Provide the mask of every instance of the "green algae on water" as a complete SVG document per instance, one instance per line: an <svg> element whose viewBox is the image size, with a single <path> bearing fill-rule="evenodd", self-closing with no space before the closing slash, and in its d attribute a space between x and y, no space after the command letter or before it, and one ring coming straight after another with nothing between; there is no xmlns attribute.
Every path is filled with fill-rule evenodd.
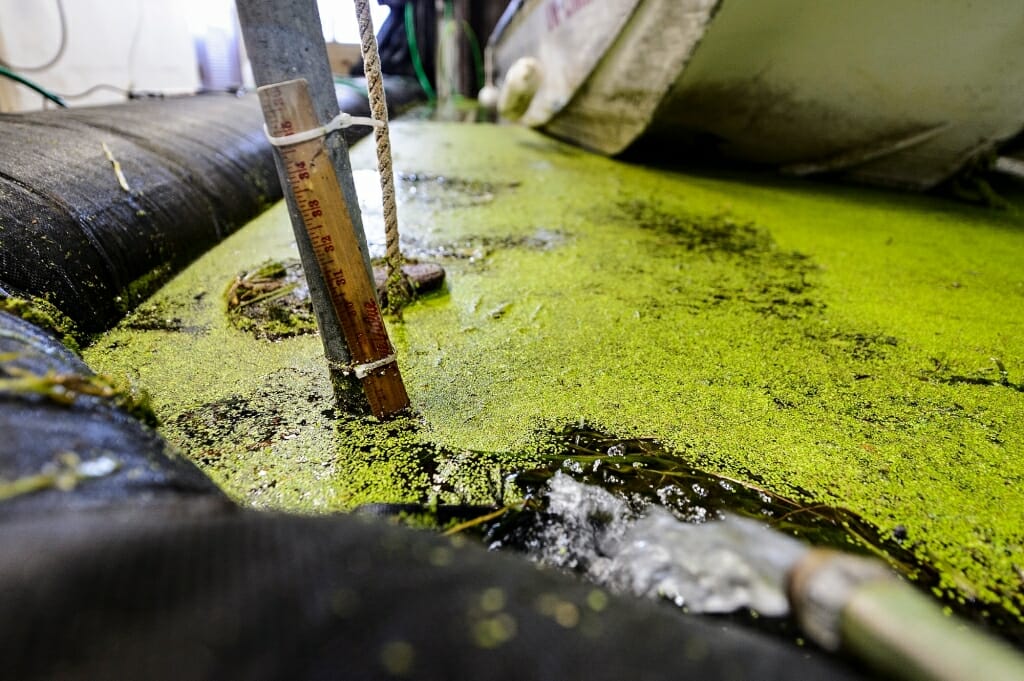
<svg viewBox="0 0 1024 681"><path fill-rule="evenodd" d="M412 303L390 329L416 415L390 424L336 412L318 338L312 334L266 342L231 325L219 295L246 264L297 257L286 212L279 205L211 251L158 292L152 301L194 333L119 327L88 348L85 359L102 371L134 369L151 392L166 436L189 452L233 497L251 505L302 511L347 510L364 503L495 503L516 501L500 481L551 454L549 434L581 421L620 438L649 438L711 473L749 481L800 503L845 507L886 534L905 530L916 556L938 572L937 589L950 599L971 599L1021 612L1022 597L1024 429L1024 332L1024 275L1019 265L1024 229L1020 213L957 205L940 199L759 177L714 177L645 169L597 157L517 128L397 122L392 128L404 242L447 268L446 289ZM359 145L352 155L361 196L373 193L372 148ZM372 255L383 250L383 228L379 213L363 208ZM438 177L460 178L434 196ZM401 178L424 178L414 194Z"/></svg>
<svg viewBox="0 0 1024 681"><path fill-rule="evenodd" d="M128 284L117 299L118 307L121 311L126 313L134 308L141 302L147 298L163 284L167 281L174 268L173 263L165 263L149 271Z"/></svg>
<svg viewBox="0 0 1024 681"><path fill-rule="evenodd" d="M0 310L21 318L52 334L57 338L69 349L76 354L81 354L80 344L83 339L80 335L73 321L50 302L42 298L25 299L11 296L12 297L0 297Z"/></svg>

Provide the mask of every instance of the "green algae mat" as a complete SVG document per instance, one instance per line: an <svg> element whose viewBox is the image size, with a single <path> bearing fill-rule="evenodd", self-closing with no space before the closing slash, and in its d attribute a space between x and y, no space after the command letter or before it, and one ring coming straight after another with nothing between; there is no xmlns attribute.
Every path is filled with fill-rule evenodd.
<svg viewBox="0 0 1024 681"><path fill-rule="evenodd" d="M392 129L405 250L410 257L443 263L448 275L445 290L422 298L389 324L416 413L384 424L336 407L299 279L285 277L297 256L286 211L280 204L208 253L84 353L97 371L134 375L151 393L162 431L242 504L307 512L346 510L367 502L508 503L508 473L533 467L553 448L553 434L578 426L621 438L648 438L692 465L816 506L842 507L866 519L938 570L944 596L995 604L1019 615L1024 602L1024 299L1024 220L1018 212L967 207L941 199L756 177L724 178L646 169L591 155L528 131L509 127L398 123ZM383 231L370 144L352 150L371 248L382 253ZM269 332L227 315L225 292L243 281L266 287ZM273 279L291 282L274 293Z"/></svg>

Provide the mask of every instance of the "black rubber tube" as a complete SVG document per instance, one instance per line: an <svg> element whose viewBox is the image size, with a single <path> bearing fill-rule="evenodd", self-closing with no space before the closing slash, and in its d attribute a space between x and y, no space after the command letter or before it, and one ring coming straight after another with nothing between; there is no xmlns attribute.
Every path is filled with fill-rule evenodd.
<svg viewBox="0 0 1024 681"><path fill-rule="evenodd" d="M106 330L174 273L281 197L272 151L264 136L262 115L255 95L242 97L222 93L199 96L135 101L119 105L0 116L0 293L47 300L73 320L86 335ZM406 78L385 79L392 116L419 100L418 90ZM341 109L355 115L369 115L367 99L346 88L337 92ZM343 131L349 145L367 133L365 127Z"/></svg>
<svg viewBox="0 0 1024 681"><path fill-rule="evenodd" d="M172 273L281 197L270 149L262 133L262 116L254 97L209 96L143 101L105 107L0 116L0 259L0 287L14 294L46 298L72 319L85 334L104 330Z"/></svg>
<svg viewBox="0 0 1024 681"><path fill-rule="evenodd" d="M229 500L205 475L134 414L147 414L144 401L126 385L118 387L98 376L58 340L20 318L0 311L0 522L48 516L59 512L97 510L125 506L137 510L152 506L179 511L199 501L202 507L227 508Z"/></svg>

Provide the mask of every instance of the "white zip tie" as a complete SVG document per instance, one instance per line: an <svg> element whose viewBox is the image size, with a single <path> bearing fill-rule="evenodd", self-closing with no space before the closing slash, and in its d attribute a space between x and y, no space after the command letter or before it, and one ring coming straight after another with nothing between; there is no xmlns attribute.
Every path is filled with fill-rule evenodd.
<svg viewBox="0 0 1024 681"><path fill-rule="evenodd" d="M265 124L264 131L269 142L274 146L281 147L293 145L319 138L338 130L356 125L363 125L381 128L385 126L384 122L369 117L353 116L345 112L341 112L326 125L305 131L278 137L271 135Z"/></svg>
<svg viewBox="0 0 1024 681"><path fill-rule="evenodd" d="M394 353L374 362L350 366L357 379L362 380L374 371L395 362L397 357Z"/></svg>

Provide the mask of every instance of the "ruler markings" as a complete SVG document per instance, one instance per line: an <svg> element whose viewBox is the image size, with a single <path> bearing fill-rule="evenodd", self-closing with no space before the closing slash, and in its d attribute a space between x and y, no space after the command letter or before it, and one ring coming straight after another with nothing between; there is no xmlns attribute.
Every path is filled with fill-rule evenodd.
<svg viewBox="0 0 1024 681"><path fill-rule="evenodd" d="M375 287L367 272L344 197L322 137L279 149L290 189L310 240L335 312L348 345L353 364L366 364L386 358L394 352L377 303ZM283 137L319 127L306 81L301 79L262 87L259 92L268 129L274 137ZM392 362L369 373L361 382L375 416L385 416L407 408L409 401L397 364Z"/></svg>

